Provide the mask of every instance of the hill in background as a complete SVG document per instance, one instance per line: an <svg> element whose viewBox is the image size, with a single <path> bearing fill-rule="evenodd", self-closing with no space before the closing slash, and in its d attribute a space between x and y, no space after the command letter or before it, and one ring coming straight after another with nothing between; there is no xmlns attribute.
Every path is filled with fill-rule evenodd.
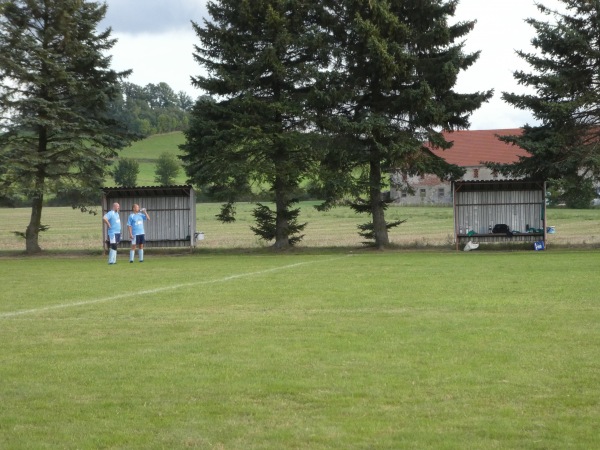
<svg viewBox="0 0 600 450"><path fill-rule="evenodd" d="M173 132L171 133L154 135L134 143L120 152L115 164L121 158L129 158L135 160L139 163L140 171L137 178L137 186L152 186L157 184L154 180L156 166L158 159L162 153L169 153L178 156L182 154L178 147L186 141L183 132ZM186 176L182 167L175 184L186 184ZM106 181L106 186L115 186L114 179L110 176Z"/></svg>

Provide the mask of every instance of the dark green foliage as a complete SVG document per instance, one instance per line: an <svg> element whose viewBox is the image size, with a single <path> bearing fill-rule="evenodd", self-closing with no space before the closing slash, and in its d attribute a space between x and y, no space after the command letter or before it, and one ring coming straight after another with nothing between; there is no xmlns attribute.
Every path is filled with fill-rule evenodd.
<svg viewBox="0 0 600 450"><path fill-rule="evenodd" d="M54 197L48 200L47 205L50 206L61 206L84 205L98 205L101 201L101 191L96 189L84 191L80 189L74 189L64 188L58 191ZM83 206L79 208L84 212L88 212L91 214L96 215L96 210Z"/></svg>
<svg viewBox="0 0 600 450"><path fill-rule="evenodd" d="M252 214L256 221L256 226L251 227L251 230L262 239L268 242L276 239L277 233L277 215L276 211L271 210L268 206L258 203ZM285 214L282 220L285 224L285 235L287 235L289 240L289 245L293 246L302 240L303 235L298 236L298 233L302 232L307 224L298 224L298 217L300 212L300 208L290 209L291 204L299 203L295 200L291 200L285 206Z"/></svg>
<svg viewBox="0 0 600 450"><path fill-rule="evenodd" d="M236 221L235 216L236 210L233 202L229 202L222 205L220 213L215 216L220 222L225 223L231 223Z"/></svg>
<svg viewBox="0 0 600 450"><path fill-rule="evenodd" d="M128 72L118 73L110 69L109 51L115 42L110 36L110 30L97 32L96 28L105 15L106 4L82 0L10 0L3 2L0 11L0 122L4 131L0 136L0 165L4 168L0 182L1 195L18 193L31 202L32 214L26 233L26 249L28 253L40 252L41 248L38 243L44 195L67 189L75 189L87 192L101 188L111 160L119 149L129 144L134 137L115 118L114 109L120 93L119 82Z"/></svg>
<svg viewBox="0 0 600 450"><path fill-rule="evenodd" d="M291 213L287 209L301 179L312 173L319 158L319 149L313 145L311 121L307 113L307 104L313 90L314 80L326 60L326 48L321 45L315 14L316 3L297 0L285 2L274 0L222 0L208 3L207 8L211 18L202 25L193 24L200 42L196 49L195 58L208 75L194 78L194 84L218 100L202 99L195 103L189 129L186 133L186 144L182 146L185 169L192 182L200 186L213 186L228 202L239 198L238 186L265 185L269 187L275 205L275 215L263 217L265 221L270 220L276 231L262 233L261 237L272 236L276 248L284 248L298 240L289 236L297 228L287 222ZM265 222L256 229L263 230Z"/></svg>
<svg viewBox="0 0 600 450"><path fill-rule="evenodd" d="M370 241L362 243L368 245L376 246L375 228L373 222L369 222L364 224L358 225L359 235ZM352 210L359 214L369 213L372 209L370 203L361 199L357 199L355 202L349 203ZM407 221L405 220L399 220L401 221L385 222L386 231L388 231L392 228L396 227ZM389 203L381 200L378 205L383 211L387 210Z"/></svg>
<svg viewBox="0 0 600 450"><path fill-rule="evenodd" d="M357 226L359 230L359 235L370 241L363 242L363 244L371 246L377 245L373 242L375 239L374 230L374 226L372 222L367 223L363 224ZM406 222L406 220L400 220L402 221L386 222L385 226L387 230L389 230L394 227L398 226L401 224Z"/></svg>
<svg viewBox="0 0 600 450"><path fill-rule="evenodd" d="M592 201L596 195L596 191L590 178L581 179L579 176L568 176L559 180L553 180L549 183L550 187L550 204L553 206L564 205L569 208L578 209L586 209L591 207Z"/></svg>
<svg viewBox="0 0 600 450"><path fill-rule="evenodd" d="M473 27L473 21L448 26L455 11L457 1L421 0L370 1L356 0L325 0L324 25L329 31L333 59L325 78L319 80L320 94L315 101L319 110L318 125L331 139L330 150L320 169L323 191L327 193L325 209L343 194L356 197L361 211L372 215L372 229L368 234L374 238L377 247L383 247L389 243L381 195L390 172L397 170L410 174L434 173L444 179L456 178L463 173L458 167L449 165L432 154L425 145L447 148L451 145L444 140L441 131L468 128L470 115L485 101L491 97L492 91L460 94L453 91L459 72L468 68L477 60L479 54L465 54L461 41Z"/></svg>
<svg viewBox="0 0 600 450"><path fill-rule="evenodd" d="M139 164L136 160L128 158L122 158L118 160L118 161L112 175L114 179L117 186L124 187L135 187L137 184L137 177L139 173Z"/></svg>
<svg viewBox="0 0 600 450"><path fill-rule="evenodd" d="M134 131L145 137L154 134L186 130L189 124L189 114L193 105L193 101L189 95L183 92L175 93L167 83L149 84L143 87L127 82L122 84L122 108L124 112L122 119Z"/></svg>
<svg viewBox="0 0 600 450"><path fill-rule="evenodd" d="M18 237L26 240L27 236L26 232L18 231L13 231L13 234ZM47 231L50 227L47 225L40 224L37 229L38 234L42 232L43 232Z"/></svg>
<svg viewBox="0 0 600 450"><path fill-rule="evenodd" d="M600 81L600 48L598 44L600 33L600 1L587 1L561 0L565 13L554 12L540 4L537 8L548 17L546 21L531 19L527 21L536 31L536 36L532 41L537 53L517 52L530 66L531 72L518 71L513 74L519 84L529 87L530 94L503 93L503 99L518 108L531 111L540 125L524 125L522 136L506 136L502 140L519 145L532 155L514 164L493 167L505 174L544 180L564 180L562 187L571 204L585 204L589 197L587 179L596 182L600 180Z"/></svg>
<svg viewBox="0 0 600 450"><path fill-rule="evenodd" d="M178 160L176 156L170 153L165 152L160 155L155 168L155 181L161 185L164 186L172 185L177 177L181 168Z"/></svg>

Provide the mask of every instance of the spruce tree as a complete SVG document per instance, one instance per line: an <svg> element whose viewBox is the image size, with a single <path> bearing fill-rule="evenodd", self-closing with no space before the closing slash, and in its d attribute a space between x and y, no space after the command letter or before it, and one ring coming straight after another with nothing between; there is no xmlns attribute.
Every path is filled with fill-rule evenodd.
<svg viewBox="0 0 600 450"><path fill-rule="evenodd" d="M458 167L449 165L428 151L426 144L444 148L452 146L442 138L441 130L468 129L470 114L492 95L492 91L460 94L453 90L460 71L468 68L477 60L479 53L465 54L462 40L475 25L472 21L449 25L458 1L424 0L323 0L329 16L322 16L323 26L333 38L329 81L321 85L319 126L332 138L333 148L322 165L323 187L330 200L348 193L356 196L353 206L356 211L370 214L372 221L359 227L363 236L374 240L379 249L389 244L388 228L399 223L385 223L386 200L382 198L382 190L390 173L397 170L410 174L434 173L443 178L459 177L462 172Z"/></svg>
<svg viewBox="0 0 600 450"><path fill-rule="evenodd" d="M1 175L0 188L17 190L31 201L31 218L25 233L27 253L40 252L39 232L46 228L41 223L44 194L70 189L96 196L117 149L130 142L130 135L113 120L111 113L111 100L119 96L119 80L127 73L118 73L110 69L110 56L106 54L116 42L110 37L110 29L100 32L95 31L106 12L106 4L82 0L6 0L0 7L0 163L5 169Z"/></svg>
<svg viewBox="0 0 600 450"><path fill-rule="evenodd" d="M300 0L220 0L207 3L210 19L193 26L200 42L193 56L208 75L193 77L193 83L216 100L200 98L194 108L182 150L186 172L194 183L219 192L226 202L224 211L236 211L232 206L239 186L252 185L269 186L276 210L265 212L265 205L258 205L255 215L258 224L253 230L263 239L273 238L275 248L284 248L294 244L304 225L296 222L297 210L291 210L300 180L311 172L317 158L315 147L310 142L311 121L305 112L320 65L325 64L325 48L321 44L314 13L317 2ZM228 214L220 214L221 219L231 220Z"/></svg>
<svg viewBox="0 0 600 450"><path fill-rule="evenodd" d="M495 167L506 174L543 180L556 180L558 185L564 186L572 194L566 193L567 198L585 196L585 192L578 192L582 186L588 186L587 191L591 192L591 184L584 180L600 181L600 0L560 0L564 7L561 12L550 9L540 4L537 8L545 15L546 20L527 19L537 33L531 44L537 51L532 53L517 51L518 55L529 64L532 72L516 71L513 76L520 84L530 88L527 94L503 93L503 99L519 109L531 111L539 124L525 124L521 136L504 136L504 140L518 145L530 153L531 157L523 158L515 164Z"/></svg>

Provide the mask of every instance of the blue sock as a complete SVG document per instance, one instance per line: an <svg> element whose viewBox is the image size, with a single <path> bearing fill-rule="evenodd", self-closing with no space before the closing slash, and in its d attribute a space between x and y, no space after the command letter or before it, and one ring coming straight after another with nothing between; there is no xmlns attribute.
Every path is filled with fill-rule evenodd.
<svg viewBox="0 0 600 450"><path fill-rule="evenodd" d="M135 252L134 250L130 250L130 261L133 261L134 260Z"/></svg>
<svg viewBox="0 0 600 450"><path fill-rule="evenodd" d="M138 253L139 255L139 261L142 262L144 258L144 253L143 249L139 249Z"/></svg>

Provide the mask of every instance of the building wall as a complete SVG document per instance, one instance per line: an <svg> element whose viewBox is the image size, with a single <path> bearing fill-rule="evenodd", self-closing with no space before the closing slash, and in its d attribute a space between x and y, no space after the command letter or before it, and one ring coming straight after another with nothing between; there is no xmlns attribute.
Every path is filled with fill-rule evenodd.
<svg viewBox="0 0 600 450"><path fill-rule="evenodd" d="M392 174L392 186L390 190L390 199L395 203L401 205L453 205L451 182L440 180L437 176L429 174L422 176L405 177L400 174ZM478 181L501 180L505 178L486 167L479 166L475 167L465 167L466 172L460 181ZM414 190L413 194L409 193L407 189L402 189L408 184Z"/></svg>

